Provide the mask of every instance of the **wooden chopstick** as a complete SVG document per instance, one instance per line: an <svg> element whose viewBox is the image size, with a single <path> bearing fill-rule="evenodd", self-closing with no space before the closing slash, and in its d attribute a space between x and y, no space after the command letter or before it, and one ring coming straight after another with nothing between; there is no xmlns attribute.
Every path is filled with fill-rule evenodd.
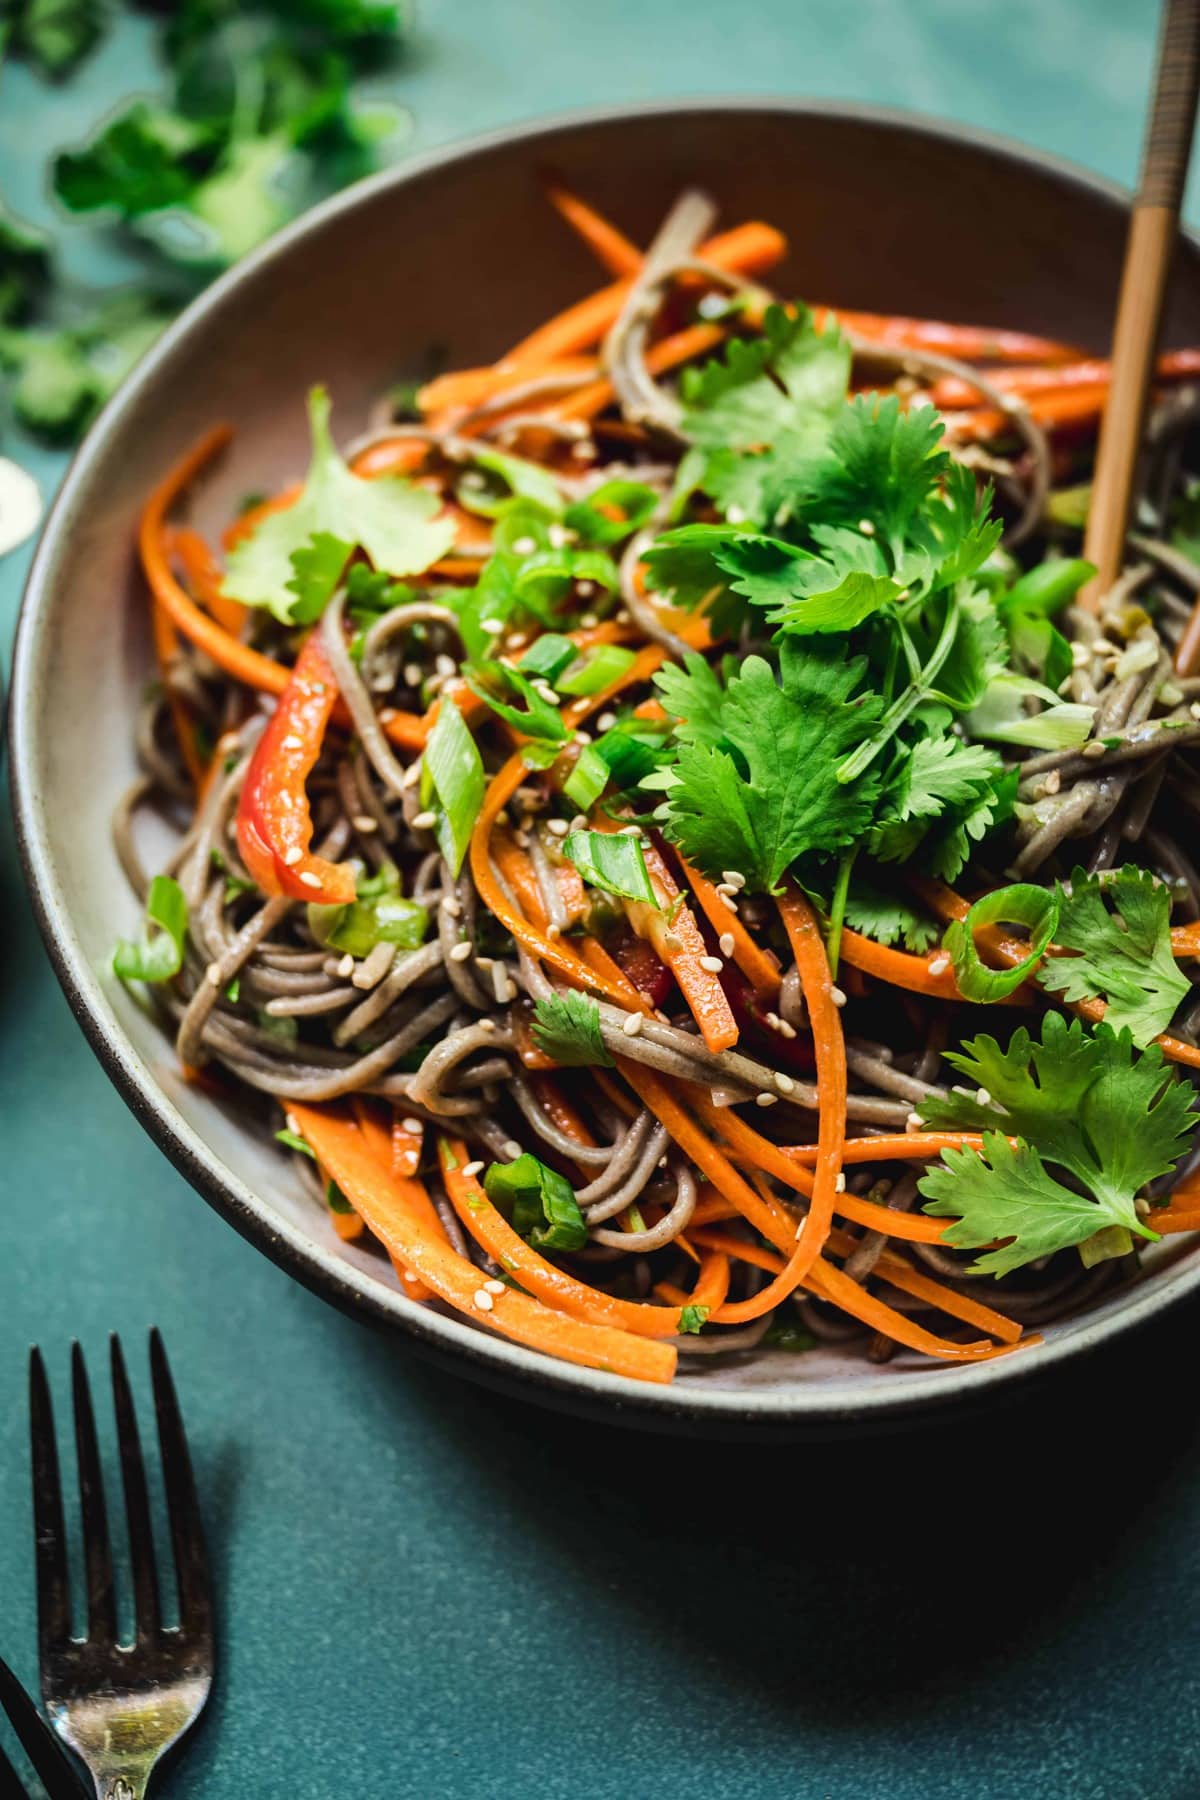
<svg viewBox="0 0 1200 1800"><path fill-rule="evenodd" d="M1095 614L1121 570L1147 400L1191 147L1200 79L1200 0L1167 0L1163 9L1153 99L1144 142L1141 173L1127 240L1113 345L1111 385L1102 425L1083 553L1099 571L1080 596L1080 604ZM1198 622L1196 651L1200 655L1200 626Z"/></svg>

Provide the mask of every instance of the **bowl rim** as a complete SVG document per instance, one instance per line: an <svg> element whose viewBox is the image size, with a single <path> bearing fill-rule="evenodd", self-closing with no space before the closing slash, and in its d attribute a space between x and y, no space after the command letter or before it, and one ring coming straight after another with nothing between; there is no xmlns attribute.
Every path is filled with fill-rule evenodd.
<svg viewBox="0 0 1200 1800"><path fill-rule="evenodd" d="M404 1333L418 1353L512 1395L645 1428L782 1435L891 1428L1001 1395L1146 1322L1200 1286L1200 1258L1180 1264L1136 1288L1109 1317L1084 1319L1068 1336L1041 1345L1036 1356L1010 1355L981 1363L906 1371L901 1381L877 1383L850 1378L773 1390L659 1386L560 1362L459 1320L428 1311L364 1272L280 1216L237 1177L189 1124L137 1054L98 982L67 914L36 774L37 709L34 684L48 604L80 496L137 402L197 324L309 235L319 235L333 219L439 169L521 142L531 146L573 128L717 113L810 116L894 130L951 146L966 145L1119 206L1129 203L1128 190L1061 157L1023 145L996 133L881 106L767 95L713 96L571 109L510 124L426 150L333 196L292 222L197 296L168 328L101 412L73 457L43 526L22 597L14 646L8 726L11 795L19 858L37 922L57 979L86 1038L125 1103L182 1176L242 1235L306 1287L351 1314Z"/></svg>

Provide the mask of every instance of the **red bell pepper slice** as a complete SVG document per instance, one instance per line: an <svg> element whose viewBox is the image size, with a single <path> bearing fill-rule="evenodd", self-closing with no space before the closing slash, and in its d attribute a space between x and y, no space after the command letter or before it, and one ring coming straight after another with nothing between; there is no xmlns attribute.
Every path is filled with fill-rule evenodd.
<svg viewBox="0 0 1200 1800"><path fill-rule="evenodd" d="M306 789L307 778L320 755L327 725L339 693L318 630L309 636L254 752L241 792L237 815L237 842L245 865L264 893L327 905L351 903L355 898L355 874L348 864L335 864L308 851L314 829Z"/></svg>

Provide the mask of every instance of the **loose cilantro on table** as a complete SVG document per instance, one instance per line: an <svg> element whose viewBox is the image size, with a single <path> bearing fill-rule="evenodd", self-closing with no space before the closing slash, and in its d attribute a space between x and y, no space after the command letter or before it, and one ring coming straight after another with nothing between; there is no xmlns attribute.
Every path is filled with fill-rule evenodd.
<svg viewBox="0 0 1200 1800"><path fill-rule="evenodd" d="M1111 1226L1148 1239L1156 1235L1133 1206L1140 1188L1168 1171L1191 1140L1193 1091L1177 1080L1156 1046L1138 1053L1129 1034L1101 1025L1092 1033L1049 1012L1039 1044L1020 1026L1003 1052L994 1037L979 1036L946 1058L977 1091L954 1090L922 1100L918 1110L928 1126L984 1132L984 1150L952 1149L919 1182L929 1212L957 1220L942 1233L945 1242L957 1248L990 1248L971 1265L973 1271L1002 1275L1056 1250L1080 1244ZM1077 1185L1072 1189L1049 1169L1057 1168Z"/></svg>

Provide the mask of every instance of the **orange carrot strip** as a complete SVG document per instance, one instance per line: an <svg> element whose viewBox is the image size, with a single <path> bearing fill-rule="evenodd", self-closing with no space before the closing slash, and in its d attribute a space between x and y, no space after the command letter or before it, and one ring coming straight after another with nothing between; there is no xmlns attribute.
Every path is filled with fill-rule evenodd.
<svg viewBox="0 0 1200 1800"><path fill-rule="evenodd" d="M833 999L833 982L814 908L798 888L789 888L777 901L796 964L809 1017L815 1051L819 1107L819 1148L808 1210L798 1230L787 1264L769 1284L745 1301L726 1304L716 1316L719 1322L742 1323L762 1316L788 1297L806 1278L821 1255L831 1228L841 1178L841 1147L846 1135L847 1075L840 1012Z"/></svg>
<svg viewBox="0 0 1200 1800"><path fill-rule="evenodd" d="M168 546L178 558L196 597L224 629L235 636L240 635L250 614L250 608L225 596L221 583L221 570L206 540L196 531L186 526L174 529Z"/></svg>
<svg viewBox="0 0 1200 1800"><path fill-rule="evenodd" d="M662 961L669 967L710 1051L718 1052L738 1042L739 1031L717 973L703 967L709 952L691 909L681 900L679 889L656 846L648 840L643 845L644 863L660 910L656 910L643 902L624 902L624 911L637 935L649 941ZM594 828L605 831L621 829L617 821L601 820Z"/></svg>
<svg viewBox="0 0 1200 1800"><path fill-rule="evenodd" d="M595 1147L596 1139L570 1100L563 1091L560 1084L549 1076L536 1076L532 1084L535 1095L545 1112L557 1128L582 1146Z"/></svg>
<svg viewBox="0 0 1200 1800"><path fill-rule="evenodd" d="M593 354L516 363L506 358L497 363L452 371L434 378L421 388L418 399L422 412L427 416L453 417L501 395L509 388L523 385L529 381L561 376L566 384L574 378L598 374L598 360Z"/></svg>
<svg viewBox="0 0 1200 1800"><path fill-rule="evenodd" d="M547 186L547 196L554 208L576 233L605 269L617 277L633 277L641 270L643 254L634 243L584 200L564 185L553 183Z"/></svg>
<svg viewBox="0 0 1200 1800"><path fill-rule="evenodd" d="M391 1130L384 1122L375 1106L363 1096L353 1096L351 1106L365 1143L377 1163L399 1181L407 1184L411 1199L434 1235L446 1241L444 1227L422 1183L412 1179L416 1173L416 1160L408 1171L397 1168L395 1127L400 1123L393 1117ZM432 1292L394 1252L389 1251L389 1259L406 1295L415 1301L424 1301L432 1298ZM336 1230L338 1218L348 1216L334 1214Z"/></svg>
<svg viewBox="0 0 1200 1800"><path fill-rule="evenodd" d="M941 973L931 973L930 962L945 960L939 948L922 956L889 948L846 927L842 933L841 956L850 965L889 984L909 991L947 1000L963 1000L949 963Z"/></svg>
<svg viewBox="0 0 1200 1800"><path fill-rule="evenodd" d="M772 954L759 946L736 913L730 911L712 883L692 865L680 857L680 864L685 880L717 935L729 934L734 941L733 959L746 977L760 1000L770 1000L778 995L781 977L777 962Z"/></svg>
<svg viewBox="0 0 1200 1800"><path fill-rule="evenodd" d="M206 614L186 593L171 571L164 529L170 507L200 469L231 437L230 427L221 426L213 429L167 473L148 501L139 524L139 551L146 578L155 598L177 629L231 676L258 691L280 695L291 680L291 669L242 643ZM427 729L415 715L393 712L386 721L381 714L381 723L389 738L400 747L412 750L423 748Z"/></svg>
<svg viewBox="0 0 1200 1800"><path fill-rule="evenodd" d="M981 1135L963 1132L914 1132L877 1137L847 1139L842 1146L843 1163L854 1164L888 1161L918 1160L939 1155L945 1148L965 1148L980 1150L984 1142ZM819 1151L815 1145L780 1146L784 1154L794 1158L805 1167L812 1167Z"/></svg>
<svg viewBox="0 0 1200 1800"><path fill-rule="evenodd" d="M897 348L926 349L974 362L994 361L1008 363L1068 363L1078 360L1082 353L1076 347L1024 333L975 326L814 306L814 319L820 329L834 319L846 330L867 341Z"/></svg>
<svg viewBox="0 0 1200 1800"><path fill-rule="evenodd" d="M598 345L617 318L629 292L632 279L627 277L610 285L550 319L509 351L503 361L528 363L576 353ZM782 259L787 250L787 241L774 227L753 221L712 238L699 249L698 256L724 270L745 273L760 273Z"/></svg>
<svg viewBox="0 0 1200 1800"><path fill-rule="evenodd" d="M420 1183L399 1181L373 1158L358 1127L345 1116L312 1107L291 1104L301 1132L381 1243L441 1298L479 1324L560 1359L638 1379L664 1383L673 1379L676 1361L675 1347L604 1326L593 1326L546 1307L525 1293L510 1289L487 1297L493 1304L485 1309L477 1299L483 1288L480 1271L431 1231L417 1195Z"/></svg>
<svg viewBox="0 0 1200 1800"><path fill-rule="evenodd" d="M936 1336L865 1291L859 1284L822 1259L811 1271L811 1278L807 1284L816 1295L900 1344L940 1360L959 1361L981 1360L1008 1353L1008 1346L997 1347L985 1341L957 1344Z"/></svg>
<svg viewBox="0 0 1200 1800"><path fill-rule="evenodd" d="M1002 367L985 371L991 383L1007 392L1025 395L1082 386L1108 386L1111 379L1111 362L1102 358L1092 358L1054 366ZM932 403L940 410L975 406L981 397L980 390L963 377L949 376L936 382L929 393ZM1155 377L1161 381L1188 379L1200 375L1200 348L1163 352L1156 361Z"/></svg>
<svg viewBox="0 0 1200 1800"><path fill-rule="evenodd" d="M714 324L697 324L686 327L654 344L647 352L645 358L646 367L652 375L662 374L718 346L726 338L723 328ZM604 410L614 400L614 390L608 378L602 378L575 391L547 408L549 415L562 420L589 420Z"/></svg>
<svg viewBox="0 0 1200 1800"><path fill-rule="evenodd" d="M1093 424L1102 415L1109 389L1101 384L1071 388L1029 395L1025 403L1030 416L1048 430L1064 430ZM1011 416L1007 413L991 407L947 415L947 434L959 441L979 441L1007 434L1011 429Z"/></svg>
<svg viewBox="0 0 1200 1800"><path fill-rule="evenodd" d="M415 1177L418 1171L423 1148L424 1126L420 1120L397 1114L393 1118L391 1134L391 1169L396 1178L405 1179Z"/></svg>
<svg viewBox="0 0 1200 1800"><path fill-rule="evenodd" d="M1152 1209L1144 1222L1162 1236L1200 1230L1200 1208L1181 1209L1177 1210L1169 1207Z"/></svg>
<svg viewBox="0 0 1200 1800"><path fill-rule="evenodd" d="M444 1184L461 1223L489 1255L541 1301L589 1324L606 1326L654 1339L679 1335L680 1325L678 1310L624 1300L587 1285L550 1262L527 1244L499 1213L476 1178L463 1174L469 1160L465 1144L442 1138L439 1148ZM689 1303L717 1310L728 1288L728 1258L715 1253L705 1260Z"/></svg>
<svg viewBox="0 0 1200 1800"><path fill-rule="evenodd" d="M194 787L200 792L204 784L205 770L197 741L194 722L186 703L174 689L171 680L172 664L178 653L178 636L171 616L156 596L152 596L151 613L152 636L163 690L177 743L186 771Z"/></svg>

